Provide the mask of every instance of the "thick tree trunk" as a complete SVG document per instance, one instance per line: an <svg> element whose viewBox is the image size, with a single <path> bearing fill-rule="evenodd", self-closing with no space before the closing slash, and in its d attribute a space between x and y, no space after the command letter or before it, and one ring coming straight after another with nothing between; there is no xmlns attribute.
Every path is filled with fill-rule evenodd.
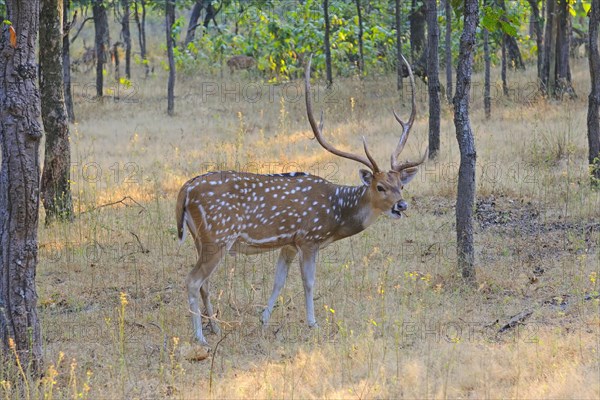
<svg viewBox="0 0 600 400"><path fill-rule="evenodd" d="M37 71L36 48L40 11L38 0L7 0L6 5L6 20L10 21L16 35L16 45L12 44L8 25L4 24L1 29L0 46L0 96L0 136L2 155L0 175L0 342L3 348L0 352L9 359L15 350L21 363L35 373L42 371L42 346L40 328L36 307L37 297L35 282L38 247L37 238L39 203L39 144L43 133L40 123L40 96L36 85Z"/></svg>
<svg viewBox="0 0 600 400"><path fill-rule="evenodd" d="M41 0L40 27L40 85L42 118L46 135L44 165L41 184L41 196L46 213L46 225L56 219L65 220L72 220L73 212L70 184L70 165L69 124L64 99L62 56L63 33L62 0Z"/></svg>
<svg viewBox="0 0 600 400"><path fill-rule="evenodd" d="M70 63L70 41L69 36L70 30L74 21L70 21L69 18L70 0L63 0L63 35L62 60L63 72L64 92L65 104L69 121L70 122L74 122L75 120L72 95Z"/></svg>
<svg viewBox="0 0 600 400"><path fill-rule="evenodd" d="M147 78L149 74L150 70L148 61L147 57L146 44L146 33L145 29L146 23L146 4L145 0L140 0L138 6L138 1L134 1L134 7L135 11L134 15L138 31L138 40L140 48L140 57L141 57L145 72L145 78Z"/></svg>
<svg viewBox="0 0 600 400"><path fill-rule="evenodd" d="M507 53L508 65L511 69L520 70L524 70L526 69L516 38L512 36L505 34L505 42Z"/></svg>
<svg viewBox="0 0 600 400"><path fill-rule="evenodd" d="M427 63L428 88L429 106L429 159L435 159L440 149L440 105L439 60L438 56L439 30L437 16L437 0L426 0L427 24L428 30Z"/></svg>
<svg viewBox="0 0 600 400"><path fill-rule="evenodd" d="M95 31L96 66L96 89L97 97L103 97L103 71L104 67L107 62L107 54L109 50L110 42L109 36L108 19L106 9L106 4L103 3L103 0L94 0L93 5L93 15Z"/></svg>
<svg viewBox="0 0 600 400"><path fill-rule="evenodd" d="M131 53L132 49L130 25L131 9L129 0L121 0L123 10L123 14L121 22L122 28L123 40L125 48L125 75L127 79L131 79Z"/></svg>
<svg viewBox="0 0 600 400"><path fill-rule="evenodd" d="M425 5L420 1L412 0L411 7L411 13L409 17L410 25L411 62L414 66L420 60L424 52L426 40L425 34L426 20Z"/></svg>
<svg viewBox="0 0 600 400"><path fill-rule="evenodd" d="M325 28L324 43L326 59L326 72L327 86L330 87L333 85L332 70L331 50L330 45L330 28L328 0L324 0L323 3L324 12Z"/></svg>
<svg viewBox="0 0 600 400"><path fill-rule="evenodd" d="M557 14L556 57L556 86L555 97L562 98L564 94L568 94L570 98L575 98L576 94L572 85L569 60L570 36L570 23L569 0L559 0Z"/></svg>
<svg viewBox="0 0 600 400"><path fill-rule="evenodd" d="M479 7L478 0L464 0L464 26L460 41L460 50L457 68L457 85L454 100L454 120L457 139L460 151L460 163L458 181L458 190L456 208L457 249L458 265L462 272L463 279L473 282L475 278L474 261L473 218L473 210L475 195L476 152L473 132L470 125L469 110L469 96L473 63L473 53L475 49Z"/></svg>
<svg viewBox="0 0 600 400"><path fill-rule="evenodd" d="M588 53L591 82L591 90L588 101L588 114L587 119L589 152L588 161L589 159L591 185L595 187L600 187L600 122L599 118L600 98L600 54L598 42L598 37L600 21L600 0L593 0L589 15L589 53Z"/></svg>
<svg viewBox="0 0 600 400"><path fill-rule="evenodd" d="M184 42L186 47L190 43L195 39L195 33L198 26L198 21L204 6L203 3L205 2L202 0L196 0L191 12L190 15L188 26L186 33L185 41Z"/></svg>
<svg viewBox="0 0 600 400"><path fill-rule="evenodd" d="M483 39L484 61L484 106L485 116L488 120L491 116L491 95L490 91L491 79L491 58L489 44L489 31L485 28L483 28ZM484 0L484 6L488 2Z"/></svg>
<svg viewBox="0 0 600 400"><path fill-rule="evenodd" d="M174 50L173 52L174 42L172 29L175 22L175 0L166 0L165 4L166 26L166 34L167 48L169 67L168 90L168 102L167 111L169 116L174 116L174 95L175 77L176 69L175 71Z"/></svg>
<svg viewBox="0 0 600 400"><path fill-rule="evenodd" d="M357 10L358 24L359 31L358 33L359 55L359 66L358 64L360 75L362 76L364 69L364 62L363 39L363 24L361 8L360 0L355 0Z"/></svg>
<svg viewBox="0 0 600 400"><path fill-rule="evenodd" d="M452 103L453 90L452 71L452 44L451 40L452 24L452 13L451 0L444 0L445 6L446 23L445 30L445 59L446 81L446 95L448 103Z"/></svg>
<svg viewBox="0 0 600 400"><path fill-rule="evenodd" d="M546 23L544 35L542 76L541 83L541 90L547 95L551 95L554 93L555 83L555 54L556 32L556 20L555 16L556 10L556 1L546 1L545 5L546 9Z"/></svg>
<svg viewBox="0 0 600 400"><path fill-rule="evenodd" d="M402 21L401 4L400 0L395 0L395 21L396 37L396 41L397 75L397 90L402 92L403 88L403 69L404 65L402 59Z"/></svg>
<svg viewBox="0 0 600 400"><path fill-rule="evenodd" d="M543 19L540 14L540 11L538 5L538 0L527 0L532 10L532 20L536 38L537 54L537 76L540 83L542 79L543 59Z"/></svg>

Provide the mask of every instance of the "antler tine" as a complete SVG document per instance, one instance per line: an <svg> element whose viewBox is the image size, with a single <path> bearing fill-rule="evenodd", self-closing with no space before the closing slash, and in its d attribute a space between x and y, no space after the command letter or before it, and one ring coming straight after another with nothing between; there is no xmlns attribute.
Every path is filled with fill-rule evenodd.
<svg viewBox="0 0 600 400"><path fill-rule="evenodd" d="M409 74L409 78L411 86L411 104L412 108L410 116L408 122L403 122L395 111L392 111L396 119L402 127L403 131L397 146L395 150L392 155L392 168L397 163L397 159L400 154L403 150L409 134L413 124L416 117L416 107L415 84L414 75L411 66L402 54L402 59L407 67Z"/></svg>
<svg viewBox="0 0 600 400"><path fill-rule="evenodd" d="M365 153L368 159L371 163L373 167L373 171L379 171L379 168L376 162L370 153L369 149L368 148L366 140L364 136L362 136L363 145Z"/></svg>
<svg viewBox="0 0 600 400"><path fill-rule="evenodd" d="M429 149L427 148L420 160L412 162L407 162L400 164L396 164L392 165L392 169L398 172L402 171L403 170L411 168L416 167L424 163L427 158Z"/></svg>
<svg viewBox="0 0 600 400"><path fill-rule="evenodd" d="M311 89L310 84L310 71L312 59L312 53L305 68L305 94L307 113L308 119L316 139L323 148L335 155L362 163L374 172L378 172L379 170L376 164L372 160L372 158L367 151L367 158L359 155L346 152L337 149L325 140L322 135L322 129L324 124L323 117L323 110L321 113L321 119L318 126L316 122L312 110L312 102L310 94Z"/></svg>

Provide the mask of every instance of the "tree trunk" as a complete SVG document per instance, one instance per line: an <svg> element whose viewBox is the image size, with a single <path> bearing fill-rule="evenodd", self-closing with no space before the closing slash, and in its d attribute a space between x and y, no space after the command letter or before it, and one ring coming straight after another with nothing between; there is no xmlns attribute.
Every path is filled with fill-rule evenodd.
<svg viewBox="0 0 600 400"><path fill-rule="evenodd" d="M95 30L96 67L96 89L97 97L103 97L103 71L104 67L107 62L107 54L109 50L110 41L109 38L108 19L105 5L102 0L94 0L93 5L93 15Z"/></svg>
<svg viewBox="0 0 600 400"><path fill-rule="evenodd" d="M439 30L437 16L437 0L427 0L426 5L428 34L427 57L428 94L429 100L429 159L436 158L440 148L440 105L439 60L438 56Z"/></svg>
<svg viewBox="0 0 600 400"><path fill-rule="evenodd" d="M358 64L360 75L362 76L364 69L364 63L363 40L363 24L361 8L360 0L355 0L356 4L358 21L358 26L359 30L358 34L359 56L359 66Z"/></svg>
<svg viewBox="0 0 600 400"><path fill-rule="evenodd" d="M572 85L569 60L570 36L570 25L569 0L559 0L557 14L556 57L556 63L555 76L556 86L555 97L562 98L564 94L568 94L571 98L575 98L576 94Z"/></svg>
<svg viewBox="0 0 600 400"><path fill-rule="evenodd" d="M411 7L411 14L409 18L410 24L411 61L412 65L416 64L423 54L426 40L425 37L426 17L424 4L416 0L412 0Z"/></svg>
<svg viewBox="0 0 600 400"><path fill-rule="evenodd" d="M125 75L128 80L131 79L131 53L132 47L131 38L130 23L131 9L129 0L121 0L123 10L123 14L121 22L122 28L123 39L125 47Z"/></svg>
<svg viewBox="0 0 600 400"><path fill-rule="evenodd" d="M39 57L40 65L40 85L42 118L46 135L44 165L41 183L41 196L46 213L46 225L56 219L68 221L72 219L73 211L70 184L70 154L68 118L65 105L64 94L62 56L63 33L62 0L41 0Z"/></svg>
<svg viewBox="0 0 600 400"><path fill-rule="evenodd" d="M402 92L403 88L403 67L404 65L402 59L402 32L401 5L400 0L395 0L395 14L396 36L397 68L397 90Z"/></svg>
<svg viewBox="0 0 600 400"><path fill-rule="evenodd" d="M8 25L3 26L0 41L0 92L0 135L2 154L0 177L0 341L3 348L0 352L9 359L16 352L22 365L36 374L42 372L42 346L40 328L36 307L37 297L35 282L38 246L37 238L39 203L39 144L43 133L40 123L40 96L36 85L37 75L36 47L40 13L39 0L9 0L5 2L7 19L16 33L16 46L12 44Z"/></svg>
<svg viewBox="0 0 600 400"><path fill-rule="evenodd" d="M507 66L506 43L506 39L507 35L503 33L501 35L501 76L503 92L504 96L508 97L509 93L507 79Z"/></svg>
<svg viewBox="0 0 600 400"><path fill-rule="evenodd" d="M524 70L526 69L516 38L505 33L505 41L507 52L508 61L508 65L511 69L518 70Z"/></svg>
<svg viewBox="0 0 600 400"><path fill-rule="evenodd" d="M452 71L452 44L451 40L452 24L452 13L451 0L444 0L445 4L446 25L445 36L445 59L446 81L446 94L448 103L452 103L453 90Z"/></svg>
<svg viewBox="0 0 600 400"><path fill-rule="evenodd" d="M540 14L540 11L538 5L538 0L527 0L532 10L532 20L536 38L537 54L537 76L540 83L542 79L543 59L543 25L544 21Z"/></svg>
<svg viewBox="0 0 600 400"><path fill-rule="evenodd" d="M491 81L490 77L491 73L491 58L489 44L489 31L485 28L483 28L483 38L484 60L484 104L485 116L488 120L491 116L491 100L490 87ZM488 1L484 0L484 5L485 7Z"/></svg>
<svg viewBox="0 0 600 400"><path fill-rule="evenodd" d="M541 81L542 91L547 95L551 95L554 93L555 81L554 69L555 65L555 52L556 30L555 28L556 22L555 14L556 10L556 1L546 1L545 5L546 9L546 23L544 35L543 55L542 77Z"/></svg>
<svg viewBox="0 0 600 400"><path fill-rule="evenodd" d="M460 151L460 161L456 210L457 248L458 266L461 270L464 279L471 282L475 281L474 258L473 222L473 210L475 195L476 152L473 132L470 125L469 110L469 96L473 63L473 53L475 49L479 7L478 0L464 0L464 26L460 41L460 50L457 67L457 85L454 100L454 120L457 139Z"/></svg>
<svg viewBox="0 0 600 400"><path fill-rule="evenodd" d="M196 0L192 9L189 20L188 27L186 33L185 42L184 40L185 47L195 39L195 33L198 26L198 21L200 17L201 13L203 9L203 0Z"/></svg>
<svg viewBox="0 0 600 400"><path fill-rule="evenodd" d="M145 72L145 78L147 78L150 70L149 65L147 58L146 45L146 34L145 30L146 20L146 4L145 0L140 0L138 8L138 1L134 1L134 5L135 11L134 15L136 23L138 30L138 38L140 49L140 57L141 57ZM140 7L141 9L141 17L140 14Z"/></svg>
<svg viewBox="0 0 600 400"><path fill-rule="evenodd" d="M600 97L600 53L598 43L598 37L600 21L600 0L593 0L589 14L589 53L588 53L591 82L591 90L588 102L588 108L587 125L588 129L589 161L591 185L594 187L600 187L600 123L599 119Z"/></svg>
<svg viewBox="0 0 600 400"><path fill-rule="evenodd" d="M74 122L75 120L73 104L71 83L70 58L70 44L69 33L74 21L70 21L69 18L70 0L63 0L63 37L62 58L63 74L64 90L65 104L69 121L70 122Z"/></svg>
<svg viewBox="0 0 600 400"><path fill-rule="evenodd" d="M323 3L324 12L325 28L324 43L326 59L326 72L327 86L330 87L333 85L332 70L331 49L330 46L330 25L328 7L328 0L324 0Z"/></svg>
<svg viewBox="0 0 600 400"><path fill-rule="evenodd" d="M173 46L174 48L174 42L172 29L175 22L175 0L166 0L165 4L166 26L166 34L167 48L169 67L168 90L168 104L167 111L169 116L174 116L174 97L175 75L175 66Z"/></svg>

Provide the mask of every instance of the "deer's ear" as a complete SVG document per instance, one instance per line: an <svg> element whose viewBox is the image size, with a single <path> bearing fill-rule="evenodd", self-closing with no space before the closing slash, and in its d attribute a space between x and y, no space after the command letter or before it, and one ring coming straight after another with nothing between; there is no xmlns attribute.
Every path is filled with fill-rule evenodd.
<svg viewBox="0 0 600 400"><path fill-rule="evenodd" d="M418 167L414 167L412 168L408 168L400 172L402 185L406 185L407 184L413 179L418 171Z"/></svg>
<svg viewBox="0 0 600 400"><path fill-rule="evenodd" d="M366 185L370 185L372 181L373 177L373 176L372 172L361 168L359 172L361 181Z"/></svg>

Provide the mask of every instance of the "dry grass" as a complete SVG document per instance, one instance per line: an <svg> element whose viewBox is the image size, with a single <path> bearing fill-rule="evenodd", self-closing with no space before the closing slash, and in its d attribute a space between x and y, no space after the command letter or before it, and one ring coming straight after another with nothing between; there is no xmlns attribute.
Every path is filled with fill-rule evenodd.
<svg viewBox="0 0 600 400"><path fill-rule="evenodd" d="M276 254L227 259L211 279L213 298L225 336L208 336L214 352L204 361L189 361L191 330L183 282L196 256L190 240L180 247L175 239L174 196L184 180L211 169L242 169L261 172L304 170L346 184L359 184L356 163L335 159L312 141L298 85L273 87L260 84L264 96L257 102L246 101L257 89L243 79L222 81L201 77L179 80L176 117L166 117L162 75L136 84L135 102L86 102L79 95L76 111L80 121L73 128L73 187L80 215L73 224L40 228L40 260L37 279L46 360L63 359L43 391L53 386L55 397L123 398L600 398L599 303L597 298L600 267L600 196L587 188L586 127L587 63L576 62L573 73L580 99L563 103L547 102L531 96L532 73L509 77L518 89L512 99L495 98L492 120L484 121L480 94L474 91L472 119L478 151L477 259L478 289L463 287L455 266L454 221L455 174L459 159L450 109L443 110L441 158L427 165L408 189L410 217L397 222L382 219L366 232L331 246L320 255L315 302L320 330L305 328L300 275L293 270L268 328L260 327L258 315L271 290ZM400 131L389 110L394 107L404 113L391 77L363 82L344 80L326 100L322 96L314 107L325 108L326 135L345 149L360 150L359 135L365 135L380 160L385 161ZM426 89L419 87L419 117L408 144L406 157L415 157L426 146ZM533 313L523 324L498 334L511 317L525 310ZM230 88L235 94L202 96L214 88ZM17 391L2 387L4 397L18 397Z"/></svg>

